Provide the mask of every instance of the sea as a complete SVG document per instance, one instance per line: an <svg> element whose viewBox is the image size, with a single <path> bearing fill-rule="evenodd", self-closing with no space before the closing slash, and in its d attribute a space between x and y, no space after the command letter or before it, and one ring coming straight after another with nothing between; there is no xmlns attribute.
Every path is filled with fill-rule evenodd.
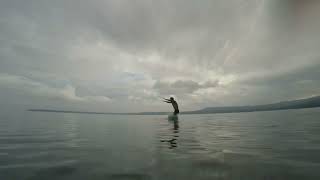
<svg viewBox="0 0 320 180"><path fill-rule="evenodd" d="M80 114L24 111L13 113L0 113L0 180L162 180L287 180L320 180L320 108L314 109L289 110L266 112L239 113L227 114L209 114L181 115L175 120L168 120L168 115L110 115Z"/></svg>

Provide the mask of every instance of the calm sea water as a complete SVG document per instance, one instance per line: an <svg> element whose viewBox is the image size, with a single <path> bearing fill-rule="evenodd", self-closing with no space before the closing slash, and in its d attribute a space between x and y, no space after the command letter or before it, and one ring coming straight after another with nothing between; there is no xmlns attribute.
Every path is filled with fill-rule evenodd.
<svg viewBox="0 0 320 180"><path fill-rule="evenodd" d="M178 121L168 121L167 116L129 116L69 114L26 112L11 114L1 114L0 125L0 180L7 180L24 179L31 180L69 179L74 180L88 179L93 180L105 180L109 179L120 180L168 180L191 179L200 180L204 179L235 180L285 180L320 179L320 109L306 109L304 110L296 110L269 112L204 115L181 115Z"/></svg>

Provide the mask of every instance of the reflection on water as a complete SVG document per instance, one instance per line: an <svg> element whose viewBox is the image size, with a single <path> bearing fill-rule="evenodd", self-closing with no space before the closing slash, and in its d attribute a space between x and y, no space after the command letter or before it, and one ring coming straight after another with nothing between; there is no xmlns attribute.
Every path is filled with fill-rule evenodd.
<svg viewBox="0 0 320 180"><path fill-rule="evenodd" d="M318 180L320 176L320 132L319 109L233 114L205 115L180 115L180 120L170 120L162 116L124 116L102 115L39 113L28 112L20 116L17 114L4 116L0 113L0 179L21 180L19 179L36 180L48 179L73 180L137 179L172 180L188 179L203 180L211 179L228 180L278 180L282 179L299 180L303 179Z"/></svg>
<svg viewBox="0 0 320 180"><path fill-rule="evenodd" d="M173 125L172 129L169 130L172 131L167 133L171 134L172 134L172 135L171 139L167 140L159 140L162 142L168 143L169 145L169 149L177 148L178 144L179 130L179 120L177 119L173 119L175 120L168 119L168 122Z"/></svg>

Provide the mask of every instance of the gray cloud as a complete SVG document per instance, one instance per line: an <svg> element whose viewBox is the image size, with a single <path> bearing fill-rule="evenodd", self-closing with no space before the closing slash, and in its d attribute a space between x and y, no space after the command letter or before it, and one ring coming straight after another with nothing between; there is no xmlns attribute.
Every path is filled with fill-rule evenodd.
<svg viewBox="0 0 320 180"><path fill-rule="evenodd" d="M219 105L265 103L273 101L305 97L319 94L319 36L320 24L315 20L320 17L319 13L320 3L313 1L282 0L267 0L207 0L199 2L191 0L165 0L161 1L145 0L134 1L128 0L119 1L115 0L45 1L32 0L28 1L2 0L0 4L0 98L15 105L23 101L26 106L56 107L62 104L67 108L119 111L161 110L168 108L159 101L159 96L168 95L176 95L185 109ZM16 81L9 83L8 78ZM108 99L114 100L111 105Z"/></svg>
<svg viewBox="0 0 320 180"><path fill-rule="evenodd" d="M104 96L78 96L75 91L74 87L70 85L63 87L57 88L59 87L51 87L45 84L28 79L23 77L4 74L0 74L0 85L5 88L7 87L11 91L19 91L23 93L29 93L29 95L42 96L43 96L49 99L54 99L54 98L71 101L82 102L109 102L112 100L108 97Z"/></svg>
<svg viewBox="0 0 320 180"><path fill-rule="evenodd" d="M178 81L170 82L165 82L157 81L154 86L154 88L164 95L169 95L174 92L174 93L179 94L186 94L195 92L196 90L209 88L213 88L218 86L219 82L217 81L208 81L202 84L196 82L191 80L185 80L187 81L180 80L176 80Z"/></svg>

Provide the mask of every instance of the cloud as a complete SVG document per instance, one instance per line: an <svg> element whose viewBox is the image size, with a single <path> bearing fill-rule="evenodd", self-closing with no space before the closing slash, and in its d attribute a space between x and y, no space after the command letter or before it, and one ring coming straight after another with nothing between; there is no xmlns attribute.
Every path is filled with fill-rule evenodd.
<svg viewBox="0 0 320 180"><path fill-rule="evenodd" d="M127 111L162 110L168 108L159 101L159 96L168 95L176 95L183 104L182 109L188 109L219 105L250 104L260 104L272 101L291 99L320 94L317 68L311 67L319 67L319 35L320 23L314 20L319 18L319 3L315 1L273 0L219 0L211 1L177 0L173 1L169 0L156 1L144 0L133 1L129 0L101 0L37 1L2 0L0 4L0 82L0 98L13 102L20 103L22 99L34 106L61 106L69 104L66 108L95 109L118 111Z"/></svg>
<svg viewBox="0 0 320 180"><path fill-rule="evenodd" d="M69 101L73 101L80 102L78 101L89 102L109 102L112 100L108 97L104 96L79 96L76 94L76 90L73 86L69 85L60 88L56 87L51 87L47 85L24 77L6 74L0 74L0 84L2 88L8 89L12 91L24 91L24 93L28 93L29 95L41 97L45 97L50 99L53 98L63 99Z"/></svg>
<svg viewBox="0 0 320 180"><path fill-rule="evenodd" d="M187 94L192 93L200 89L214 88L218 86L219 85L219 81L207 81L203 83L199 83L191 80L176 80L178 81L171 82L167 82L157 81L154 86L155 89L160 92L160 94L168 95L169 94L177 94L175 95L183 94Z"/></svg>

